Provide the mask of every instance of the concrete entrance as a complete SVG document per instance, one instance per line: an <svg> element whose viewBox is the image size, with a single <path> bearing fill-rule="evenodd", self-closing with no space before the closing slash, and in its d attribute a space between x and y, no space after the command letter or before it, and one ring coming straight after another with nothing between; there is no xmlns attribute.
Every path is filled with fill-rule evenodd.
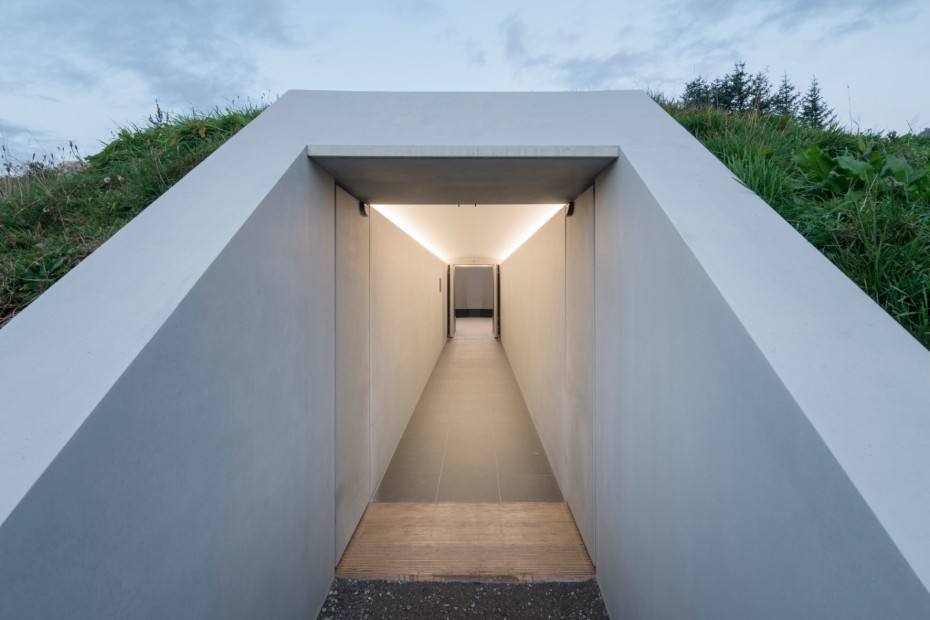
<svg viewBox="0 0 930 620"><path fill-rule="evenodd" d="M0 331L0 617L309 617L318 610L329 589L337 560L387 468L446 339L441 281L446 265L360 201L429 202L462 202L573 202L501 264L501 340L554 474L593 561L608 610L617 617L930 617L930 501L924 472L930 471L930 354L641 92L523 93L397 93L289 92Z"/></svg>

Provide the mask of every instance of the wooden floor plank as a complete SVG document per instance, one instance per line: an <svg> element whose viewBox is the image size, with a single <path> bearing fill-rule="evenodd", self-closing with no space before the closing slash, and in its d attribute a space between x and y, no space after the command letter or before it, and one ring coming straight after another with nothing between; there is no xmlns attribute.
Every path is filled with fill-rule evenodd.
<svg viewBox="0 0 930 620"><path fill-rule="evenodd" d="M595 572L569 509L565 503L376 503L369 506L336 570L336 576L348 578L414 580L471 579L514 581L573 581L593 578Z"/></svg>

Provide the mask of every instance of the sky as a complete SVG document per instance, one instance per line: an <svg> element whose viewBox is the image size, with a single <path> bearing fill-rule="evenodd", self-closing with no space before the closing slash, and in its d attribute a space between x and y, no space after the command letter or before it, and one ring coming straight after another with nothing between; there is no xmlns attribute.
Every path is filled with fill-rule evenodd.
<svg viewBox="0 0 930 620"><path fill-rule="evenodd" d="M740 60L753 72L767 70L774 84L785 73L803 91L814 75L840 123L863 130L908 132L930 127L930 4L924 0L693 0L576 0L519 2L507 0L387 0L330 2L278 0L80 0L4 0L0 27L0 144L20 158L59 153L73 141L84 155L98 151L119 127L142 123L159 106L173 112L205 111L239 101L270 102L290 89L428 91L559 91L641 89L679 96L685 83L699 75L709 78L725 74Z"/></svg>

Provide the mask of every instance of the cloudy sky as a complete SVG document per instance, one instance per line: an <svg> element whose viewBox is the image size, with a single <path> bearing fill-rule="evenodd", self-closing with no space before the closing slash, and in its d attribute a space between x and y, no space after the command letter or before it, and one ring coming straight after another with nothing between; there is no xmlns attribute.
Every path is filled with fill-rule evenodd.
<svg viewBox="0 0 930 620"><path fill-rule="evenodd" d="M874 130L919 131L930 125L930 4L923 0L575 0L519 2L508 0L371 0L362 2L258 0L4 0L0 24L0 143L20 154L52 152L74 140L85 154L96 151L118 126L140 122L159 104L172 111L204 110L239 99L270 100L290 89L387 90L550 90L651 89L678 96L685 82L697 76L723 75L742 59L751 71L768 70L774 83L785 72L801 88L816 74L826 98L842 122Z"/></svg>

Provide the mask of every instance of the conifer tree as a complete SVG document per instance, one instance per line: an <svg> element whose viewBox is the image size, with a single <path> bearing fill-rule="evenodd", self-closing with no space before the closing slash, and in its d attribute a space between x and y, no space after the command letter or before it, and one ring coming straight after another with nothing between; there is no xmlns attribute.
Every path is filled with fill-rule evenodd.
<svg viewBox="0 0 930 620"><path fill-rule="evenodd" d="M728 74L721 80L715 80L715 86L719 93L718 98L718 106L730 111L740 112L748 110L751 99L750 76L745 70L745 61L735 63L732 73Z"/></svg>
<svg viewBox="0 0 930 620"><path fill-rule="evenodd" d="M746 70L746 62L738 62L733 64L733 71L720 78L715 79L711 87L713 93L714 103L717 107L730 112L742 112L748 109L752 94L750 87L750 77Z"/></svg>
<svg viewBox="0 0 930 620"><path fill-rule="evenodd" d="M682 96L682 102L686 108L698 108L708 106L713 104L713 95L711 85L699 75L698 77L686 84L684 93Z"/></svg>
<svg viewBox="0 0 930 620"><path fill-rule="evenodd" d="M818 128L824 128L834 123L836 119L834 111L827 106L821 95L818 82L814 76L809 87L802 100L799 118L813 127Z"/></svg>
<svg viewBox="0 0 930 620"><path fill-rule="evenodd" d="M771 85L766 71L760 71L753 76L749 84L749 88L751 96L749 104L749 109L761 114L768 114L772 105Z"/></svg>
<svg viewBox="0 0 930 620"><path fill-rule="evenodd" d="M731 98L728 84L725 78L716 77L710 85L710 96L712 105L719 109L729 110L731 105Z"/></svg>
<svg viewBox="0 0 930 620"><path fill-rule="evenodd" d="M771 111L776 114L787 116L795 116L798 108L798 100L799 96L794 85L789 80L786 72L784 72L779 87L771 101Z"/></svg>

